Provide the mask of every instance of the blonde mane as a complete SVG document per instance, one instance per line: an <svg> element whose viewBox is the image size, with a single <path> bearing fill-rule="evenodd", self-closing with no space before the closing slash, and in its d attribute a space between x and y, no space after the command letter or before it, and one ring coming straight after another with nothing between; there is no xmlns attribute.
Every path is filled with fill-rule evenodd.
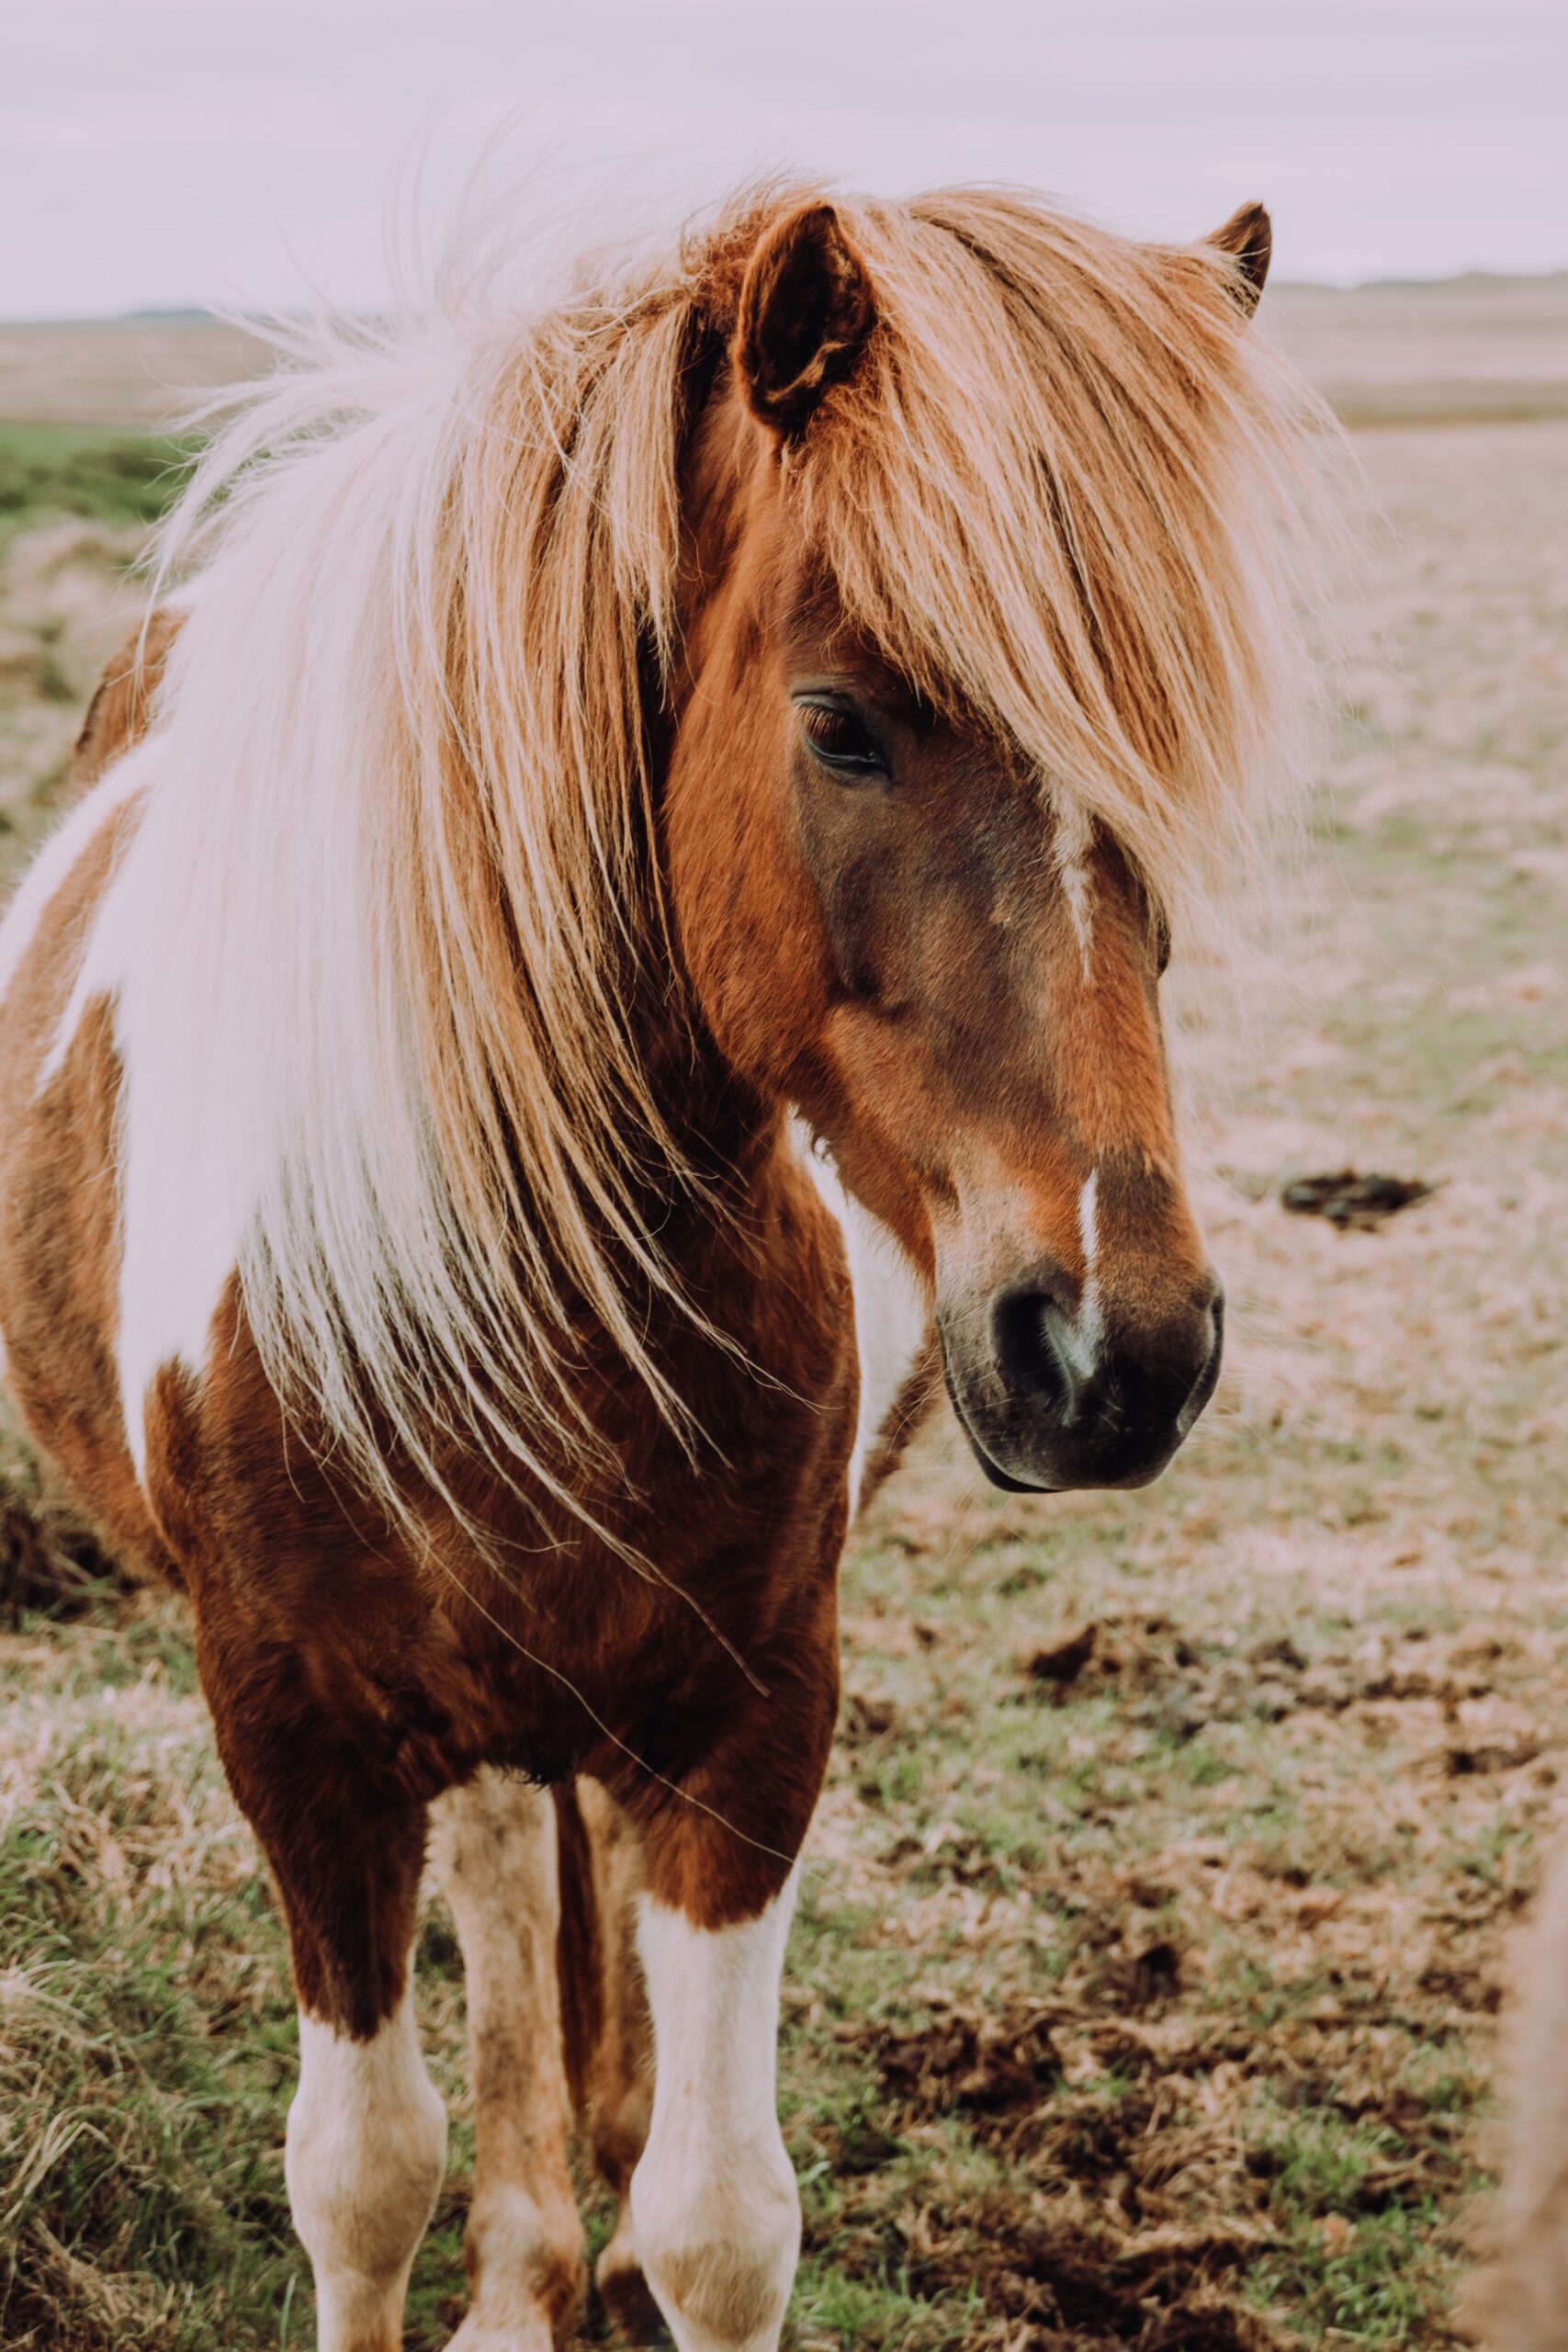
<svg viewBox="0 0 1568 2352"><path fill-rule="evenodd" d="M681 458L690 401L720 363L748 251L789 195L744 201L657 268L626 271L531 315L468 276L412 319L284 335L283 364L215 435L164 538L164 575L199 574L146 762L152 787L88 949L77 997L113 991L127 1066L127 1204L220 1280L235 1259L262 1359L284 1399L308 1405L364 1487L399 1510L389 1453L446 1492L453 1445L570 1506L598 1442L572 1378L582 1324L599 1325L681 1430L687 1421L645 1346L638 1298L681 1287L648 1226L647 1201L694 1183L655 1099L627 1005L666 935L653 876L647 709L674 656ZM1291 735L1288 705L1301 676L1299 494L1314 413L1240 319L1220 254L1135 245L1009 193L972 192L839 208L875 287L879 319L854 379L835 388L788 465L799 514L852 616L933 700L961 704L1124 844L1171 903L1196 903L1207 858ZM152 1202L138 1165L179 1172L169 1199Z"/></svg>
<svg viewBox="0 0 1568 2352"><path fill-rule="evenodd" d="M1314 670L1303 643L1303 618L1322 603L1322 554L1334 531L1325 458L1340 439L1325 407L1241 315L1232 262L1214 246L1167 247L1133 242L1008 190L962 189L851 211L847 225L876 289L880 320L852 380L835 390L796 468L802 515L851 616L938 707L957 705L1021 753L1052 797L1119 839L1179 928L1224 921L1213 896L1261 837L1291 779Z"/></svg>

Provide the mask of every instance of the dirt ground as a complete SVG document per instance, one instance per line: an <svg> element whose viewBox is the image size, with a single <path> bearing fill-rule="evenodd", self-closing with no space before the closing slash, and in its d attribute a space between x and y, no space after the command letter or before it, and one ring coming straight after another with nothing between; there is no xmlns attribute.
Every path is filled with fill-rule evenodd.
<svg viewBox="0 0 1568 2352"><path fill-rule="evenodd" d="M1273 986L1184 1049L1204 1211L1232 1306L1228 1364L1217 1400L1166 1479L1145 1495L1041 1501L987 1490L944 1420L879 1500L845 1567L846 1707L788 1965L782 2098L807 2219L792 2342L915 2352L1281 2352L1290 2346L1442 2346L1482 2216L1506 1940L1530 1897L1568 1745L1564 1337L1568 1318L1568 447L1560 285L1511 294L1461 289L1404 332L1369 298L1303 298L1280 321L1352 413L1448 417L1358 436L1379 522L1346 588L1346 640L1306 857L1286 893ZM75 1595L47 1611L18 1584L0 1673L0 2346L202 2352L309 2343L310 2279L287 2225L279 2151L294 2053L282 1938L264 1875L218 1774L177 1611L111 1591L9 1439L0 1551L14 1573L73 1551ZM0 573L0 843L12 865L42 823L82 692L126 595L114 572L135 541L89 519L28 522ZM461 1988L450 1931L433 1909L423 1937L422 2022L457 2122L448 2190L415 2277L409 2343L440 2346L457 2312L469 2146L460 2060ZM1430 1194L1370 1227L1287 1212L1281 1187L1345 1167L1426 1180ZM1495 299L1530 345L1489 354L1475 315ZM1351 397L1357 315L1369 331L1364 410ZM1499 380L1516 387L1502 424L1468 390Z"/></svg>

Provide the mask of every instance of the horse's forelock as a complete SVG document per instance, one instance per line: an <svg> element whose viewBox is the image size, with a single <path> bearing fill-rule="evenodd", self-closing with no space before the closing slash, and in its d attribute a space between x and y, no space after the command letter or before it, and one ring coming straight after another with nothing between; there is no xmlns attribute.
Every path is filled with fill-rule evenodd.
<svg viewBox="0 0 1568 2352"><path fill-rule="evenodd" d="M1171 249L1131 242L1009 192L957 190L905 205L850 205L844 224L871 277L878 319L853 379L831 390L791 459L801 522L852 620L925 695L959 707L1016 745L1043 779L1110 827L1179 919L1219 915L1215 887L1282 803L1312 673L1302 620L1320 601L1322 555L1334 537L1324 458L1339 439L1324 408L1246 323L1228 257L1210 243Z"/></svg>

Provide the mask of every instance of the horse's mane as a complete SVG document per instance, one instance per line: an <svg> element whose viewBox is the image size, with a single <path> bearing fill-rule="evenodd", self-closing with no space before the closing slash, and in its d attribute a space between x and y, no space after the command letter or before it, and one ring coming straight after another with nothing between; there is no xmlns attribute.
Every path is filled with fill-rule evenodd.
<svg viewBox="0 0 1568 2352"><path fill-rule="evenodd" d="M673 660L682 435L730 331L746 254L793 191L747 198L657 266L618 270L531 314L469 273L407 320L279 332L283 363L215 434L164 537L164 576L200 572L162 700L148 800L99 922L81 984L118 990L134 1121L220 1203L262 1357L283 1396L307 1401L359 1477L386 1498L393 1448L440 1486L452 1441L569 1501L594 1435L573 1389L574 1332L596 1321L682 1427L642 1337L649 1292L679 1290L645 1210L692 1180L656 1101L626 1011L637 971L663 936L649 859L649 703ZM1007 192L840 206L874 287L879 319L854 379L835 387L788 463L800 514L853 617L932 699L961 702L1119 837L1165 896L1190 902L1204 857L1276 751L1302 660L1293 611L1303 405L1239 314L1223 255L1134 244Z"/></svg>

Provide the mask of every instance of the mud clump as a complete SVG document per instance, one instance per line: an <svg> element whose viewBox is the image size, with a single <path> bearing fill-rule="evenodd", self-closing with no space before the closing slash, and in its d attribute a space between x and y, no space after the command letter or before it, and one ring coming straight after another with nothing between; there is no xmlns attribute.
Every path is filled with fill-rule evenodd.
<svg viewBox="0 0 1568 2352"><path fill-rule="evenodd" d="M1375 1172L1363 1175L1348 1167L1337 1171L1305 1178L1285 1184L1280 1193L1281 1204L1292 1214L1319 1216L1340 1230L1373 1230L1393 1215L1431 1196L1438 1187L1423 1179L1405 1179Z"/></svg>
<svg viewBox="0 0 1568 2352"><path fill-rule="evenodd" d="M1062 2082L1062 2064L1043 2009L1025 2005L998 2016L954 2007L927 2025L905 2029L872 2028L869 2049L884 2090L906 2111L994 2119L1035 2109L1043 2093Z"/></svg>

